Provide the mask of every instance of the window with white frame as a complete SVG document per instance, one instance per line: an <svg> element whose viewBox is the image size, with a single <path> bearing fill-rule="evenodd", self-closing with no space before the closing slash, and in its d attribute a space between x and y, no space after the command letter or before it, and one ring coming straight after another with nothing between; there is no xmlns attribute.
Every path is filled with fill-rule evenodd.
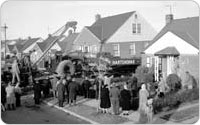
<svg viewBox="0 0 200 125"><path fill-rule="evenodd" d="M147 57L147 61L146 66L149 67L150 67L150 57Z"/></svg>
<svg viewBox="0 0 200 125"><path fill-rule="evenodd" d="M153 63L153 57L147 57L147 64L146 62L147 66L147 67L151 67Z"/></svg>
<svg viewBox="0 0 200 125"><path fill-rule="evenodd" d="M135 34L140 34L141 32L141 24L139 23L133 23L132 26L132 33Z"/></svg>
<svg viewBox="0 0 200 125"><path fill-rule="evenodd" d="M120 49L119 44L113 44L114 57L115 56L120 56Z"/></svg>
<svg viewBox="0 0 200 125"><path fill-rule="evenodd" d="M135 47L135 43L131 43L130 46L130 55L135 55L136 54Z"/></svg>

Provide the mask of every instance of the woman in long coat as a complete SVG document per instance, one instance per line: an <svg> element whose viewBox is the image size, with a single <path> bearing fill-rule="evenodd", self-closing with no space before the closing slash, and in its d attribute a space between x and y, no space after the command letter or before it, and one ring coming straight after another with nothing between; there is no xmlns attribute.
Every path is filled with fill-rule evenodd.
<svg viewBox="0 0 200 125"><path fill-rule="evenodd" d="M123 111L123 115L128 115L128 111L130 110L131 106L131 94L127 87L127 85L124 85L124 89L120 92L121 102L122 109Z"/></svg>
<svg viewBox="0 0 200 125"><path fill-rule="evenodd" d="M100 107L102 108L103 112L104 113L108 113L108 108L112 107L111 106L110 97L109 96L109 92L108 85L107 84L102 86L104 87L101 89L101 94Z"/></svg>
<svg viewBox="0 0 200 125"><path fill-rule="evenodd" d="M146 89L146 85L144 84L143 83L139 92L139 105L140 119L139 118L140 123L146 123L147 121L147 117L145 113L145 110L147 106L147 103L148 99L147 99L149 95L149 93Z"/></svg>

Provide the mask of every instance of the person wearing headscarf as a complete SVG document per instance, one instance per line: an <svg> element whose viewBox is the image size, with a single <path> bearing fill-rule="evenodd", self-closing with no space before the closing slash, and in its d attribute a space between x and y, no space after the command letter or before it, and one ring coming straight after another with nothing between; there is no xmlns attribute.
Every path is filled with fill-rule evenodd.
<svg viewBox="0 0 200 125"><path fill-rule="evenodd" d="M149 95L149 93L146 89L146 85L144 84L143 83L139 92L139 110L144 110L147 103L147 99Z"/></svg>
<svg viewBox="0 0 200 125"><path fill-rule="evenodd" d="M123 113L123 115L128 115L128 111L130 110L131 106L131 94L129 90L128 89L127 85L125 83L124 88L120 93L121 100L121 104Z"/></svg>
<svg viewBox="0 0 200 125"><path fill-rule="evenodd" d="M11 82L9 82L7 87L6 88L6 95L7 93L6 97L7 105L8 110L13 109L11 110L15 110L15 100L16 102L15 94L15 90L14 86L11 85Z"/></svg>
<svg viewBox="0 0 200 125"><path fill-rule="evenodd" d="M148 122L146 120L147 118L145 112L147 105L147 104L149 93L146 89L146 85L144 84L143 83L139 92L139 105L140 119L139 120L141 123L146 122Z"/></svg>
<svg viewBox="0 0 200 125"><path fill-rule="evenodd" d="M111 106L110 100L109 93L108 85L106 84L107 85L103 85L103 87L101 89L100 104L100 108L102 108L103 113L108 113L108 110Z"/></svg>
<svg viewBox="0 0 200 125"><path fill-rule="evenodd" d="M120 91L117 87L115 83L114 82L111 86L110 93L110 98L113 110L113 114L118 115L119 113L119 105Z"/></svg>

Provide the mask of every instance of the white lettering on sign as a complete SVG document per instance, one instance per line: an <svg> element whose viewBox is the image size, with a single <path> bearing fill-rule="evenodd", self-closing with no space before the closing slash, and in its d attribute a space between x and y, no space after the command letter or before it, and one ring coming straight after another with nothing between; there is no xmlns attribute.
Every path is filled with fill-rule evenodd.
<svg viewBox="0 0 200 125"><path fill-rule="evenodd" d="M135 60L114 60L116 61L112 61L112 65L118 65L123 64L121 65L126 64L135 64Z"/></svg>

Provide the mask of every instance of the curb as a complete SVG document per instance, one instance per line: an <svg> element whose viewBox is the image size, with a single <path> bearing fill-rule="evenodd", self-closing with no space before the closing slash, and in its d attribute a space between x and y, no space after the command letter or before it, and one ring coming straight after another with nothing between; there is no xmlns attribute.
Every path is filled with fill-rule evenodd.
<svg viewBox="0 0 200 125"><path fill-rule="evenodd" d="M77 114L73 112L58 106L50 103L46 101L42 101L49 106L52 106L67 113L69 113L69 114L79 118L88 122L92 124L101 124L99 123L94 121L82 116Z"/></svg>

